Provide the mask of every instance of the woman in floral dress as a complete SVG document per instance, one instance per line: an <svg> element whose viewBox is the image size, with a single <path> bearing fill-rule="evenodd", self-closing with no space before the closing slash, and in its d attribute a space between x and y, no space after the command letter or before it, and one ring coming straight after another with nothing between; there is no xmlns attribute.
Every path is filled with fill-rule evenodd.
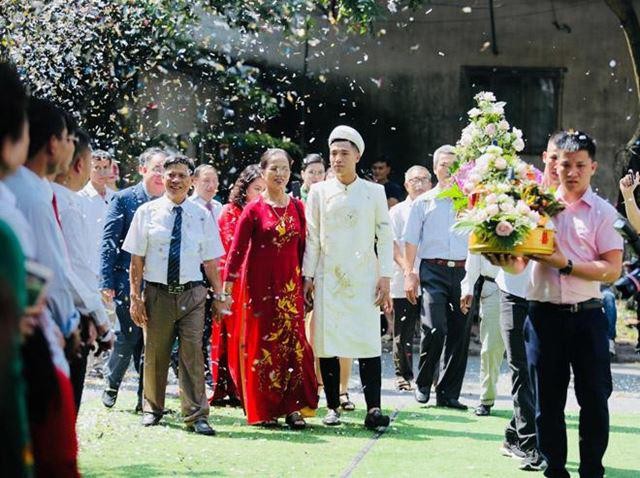
<svg viewBox="0 0 640 478"><path fill-rule="evenodd" d="M239 219L231 248L227 256L225 290L230 294L237 286L241 286L240 341L240 384L248 424L276 425L278 417L285 416L287 424L294 429L305 428L304 417L313 416L318 403L317 387L312 350L304 334L304 304L302 294L301 261L304 250L305 232L305 216L302 202L287 195L285 189L290 177L291 157L282 149L269 149L262 156L260 164L267 188L259 198L245 207Z"/></svg>

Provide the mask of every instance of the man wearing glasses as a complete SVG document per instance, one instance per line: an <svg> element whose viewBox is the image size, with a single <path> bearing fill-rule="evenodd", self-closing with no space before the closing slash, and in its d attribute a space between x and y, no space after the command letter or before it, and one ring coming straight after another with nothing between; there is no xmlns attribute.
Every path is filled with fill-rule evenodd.
<svg viewBox="0 0 640 478"><path fill-rule="evenodd" d="M419 302L415 304L409 302L404 291L404 279L402 266L404 262L404 243L402 239L402 235L413 202L417 197L431 189L431 174L424 166L414 165L405 172L405 181L404 185L408 195L406 199L393 207L389 210L394 239L394 272L391 282L391 296L393 300L394 317L393 338L393 355L396 378L396 388L400 391L411 391L413 378L412 351L416 321L420 315L420 306ZM419 298L421 296L419 287L416 293Z"/></svg>
<svg viewBox="0 0 640 478"><path fill-rule="evenodd" d="M102 401L105 407L110 408L115 405L119 388L133 355L135 368L140 374L136 411L142 411L142 371L141 362L143 346L142 329L132 322L129 310L130 290L129 274L130 254L121 248L127 234L135 212L143 204L162 195L164 191L162 176L168 153L158 148L150 148L139 156L139 169L142 179L140 183L116 193L108 208L101 244L100 282L104 302L114 302L119 325L115 346L105 370L106 387L102 395Z"/></svg>

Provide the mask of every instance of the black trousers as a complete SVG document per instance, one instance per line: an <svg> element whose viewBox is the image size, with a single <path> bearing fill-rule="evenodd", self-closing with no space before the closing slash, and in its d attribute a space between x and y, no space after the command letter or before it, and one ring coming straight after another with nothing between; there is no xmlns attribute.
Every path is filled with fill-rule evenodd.
<svg viewBox="0 0 640 478"><path fill-rule="evenodd" d="M520 297L500 291L500 323L502 336L505 346L508 365L511 371L512 395L514 411L512 417L505 430L505 437L509 443L518 443L520 449L526 452L536 448L535 413L535 401L530 382L523 331L525 322L528 312L528 301Z"/></svg>
<svg viewBox="0 0 640 478"><path fill-rule="evenodd" d="M460 284L465 274L465 269L461 267L449 267L429 263L423 260L420 267L420 277L422 292L421 337L419 368L416 384L419 388L429 390L444 349L444 367L436 387L437 399L459 399L467 363L470 334L470 323L469 316L465 316L460 309L460 299L461 293Z"/></svg>
<svg viewBox="0 0 640 478"><path fill-rule="evenodd" d="M416 305L412 304L405 298L393 298L394 314L394 327L393 350L393 357L396 377L401 377L408 381L412 381L414 377L413 370L413 338L415 334L416 324L420 316L421 297Z"/></svg>
<svg viewBox="0 0 640 478"><path fill-rule="evenodd" d="M74 395L74 399L77 413L79 410L83 392L87 366L88 352L83 352L82 357L73 359L69 361L70 371L70 379L72 386Z"/></svg>
<svg viewBox="0 0 640 478"><path fill-rule="evenodd" d="M379 357L363 358L358 359L360 376L366 403L368 410L372 408L380 408L381 404L381 358ZM328 358L320 358L320 367L328 409L338 409L340 405L339 397L340 385L340 365L338 357L332 357Z"/></svg>
<svg viewBox="0 0 640 478"><path fill-rule="evenodd" d="M548 465L545 477L570 477L566 469L567 451L567 438L564 412L571 371L573 371L575 394L580 407L579 426L579 442L580 460L579 473L582 478L601 477L605 474L602 459L608 444L609 424L608 399L612 391L612 384L608 346L607 323L603 308L593 309L573 313L561 310L553 304L530 303L529 314L524 330L526 349L531 379L536 395L536 411L535 416L538 446Z"/></svg>

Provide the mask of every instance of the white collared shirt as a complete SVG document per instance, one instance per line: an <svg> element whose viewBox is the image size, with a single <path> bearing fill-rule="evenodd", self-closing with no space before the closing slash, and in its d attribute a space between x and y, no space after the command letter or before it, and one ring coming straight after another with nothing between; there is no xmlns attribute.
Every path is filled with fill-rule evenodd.
<svg viewBox="0 0 640 478"><path fill-rule="evenodd" d="M90 249L91 253L90 258L90 264L95 273L99 275L100 261L100 251L105 219L109 204L115 192L106 186L106 192L104 197L100 195L91 182L89 181L82 190L76 193L87 200L87 206L85 214L85 220L88 226L88 236Z"/></svg>
<svg viewBox="0 0 640 478"><path fill-rule="evenodd" d="M71 266L70 279L74 286L74 302L79 311L84 315L90 315L94 317L97 325L108 325L109 321L99 292L98 277L93 269L90 261L92 252L91 245L85 238L89 236L89 225L86 220L87 210L90 206L86 198L61 185L53 183L52 186L57 199L60 220Z"/></svg>
<svg viewBox="0 0 640 478"><path fill-rule="evenodd" d="M20 210L16 207L16 197L4 183L0 180L0 219L4 220L12 229L19 241L25 257L32 259L35 257L36 248L34 242L33 232L31 227Z"/></svg>
<svg viewBox="0 0 640 478"><path fill-rule="evenodd" d="M437 185L436 187L417 197L412 204L410 212L403 234L403 240L418 247L417 258L426 259L463 260L467 257L468 245L468 234L453 230L456 220L456 215L451 199L437 197L442 189Z"/></svg>
<svg viewBox="0 0 640 478"><path fill-rule="evenodd" d="M158 199L144 204L136 211L122 248L133 255L145 257L144 276L145 281L167 284L167 274L170 244L175 217L174 209L177 205L164 195ZM218 227L212 216L207 210L191 201L186 200L178 206L182 206L182 223L180 257L180 284L203 280L200 266L203 262L221 257L225 253L220 237Z"/></svg>
<svg viewBox="0 0 640 478"><path fill-rule="evenodd" d="M15 196L17 200L16 206L21 211L31 227L33 232L33 241L35 248L34 260L50 269L53 273L53 277L48 286L47 305L55 322L65 336L69 336L77 327L80 319L78 312L75 307L72 293L73 287L69 279L68 272L70 265L62 232L56 220L52 204L53 192L50 183L22 165L13 175L6 178L5 183Z"/></svg>
<svg viewBox="0 0 640 478"><path fill-rule="evenodd" d="M465 263L465 269L466 273L461 283L461 296L473 295L476 282L480 276L488 277L494 280L501 269L500 267L492 265L486 258L479 254L468 253Z"/></svg>
<svg viewBox="0 0 640 478"><path fill-rule="evenodd" d="M405 200L393 206L389 211L394 241L400 249L401 253L404 254L404 248L405 244L402 238L403 233L411 208L413 201L408 195ZM404 290L404 275L403 270L394 260L394 272L391 281L391 298L406 298L406 294ZM416 270L419 269L420 259L416 257L415 266ZM421 292L421 288L418 286L418 296Z"/></svg>
<svg viewBox="0 0 640 478"><path fill-rule="evenodd" d="M217 224L223 205L218 201L213 198L210 202L212 208L211 211L213 215L214 220ZM197 204L209 211L207 208L207 203L204 199L194 192L188 199L196 204Z"/></svg>

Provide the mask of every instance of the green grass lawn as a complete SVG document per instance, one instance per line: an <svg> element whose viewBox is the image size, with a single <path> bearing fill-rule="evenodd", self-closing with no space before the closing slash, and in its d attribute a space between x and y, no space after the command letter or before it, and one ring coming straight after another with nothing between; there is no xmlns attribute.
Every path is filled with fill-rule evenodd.
<svg viewBox="0 0 640 478"><path fill-rule="evenodd" d="M140 416L131 413L135 400L133 392L123 392L114 410L105 410L97 397L83 403L78 423L81 472L87 477L249 476L262 477L302 476L307 477L341 476L374 435L361 426L363 416L362 411L343 415L345 426L330 429L321 425L319 417L308 420L310 428L302 432L293 432L286 429L274 430L247 426L241 411L237 409L213 409L210 422L218 433L216 437L201 437L184 431L178 416L167 416L160 427L144 428L139 424ZM492 417L478 418L468 412L458 412L435 408L421 408L416 405L401 410L391 427L374 445L352 472L355 477L390 477L415 476L442 477L494 477L533 476L517 469L517 461L503 457L498 452L504 426L511 412L506 410L497 410ZM610 442L605 461L608 478L628 478L640 476L640 456L637 452L640 433L640 414L612 416ZM577 476L577 417L568 416L570 449L569 456L570 471ZM179 410L177 399L169 399L166 406Z"/></svg>

